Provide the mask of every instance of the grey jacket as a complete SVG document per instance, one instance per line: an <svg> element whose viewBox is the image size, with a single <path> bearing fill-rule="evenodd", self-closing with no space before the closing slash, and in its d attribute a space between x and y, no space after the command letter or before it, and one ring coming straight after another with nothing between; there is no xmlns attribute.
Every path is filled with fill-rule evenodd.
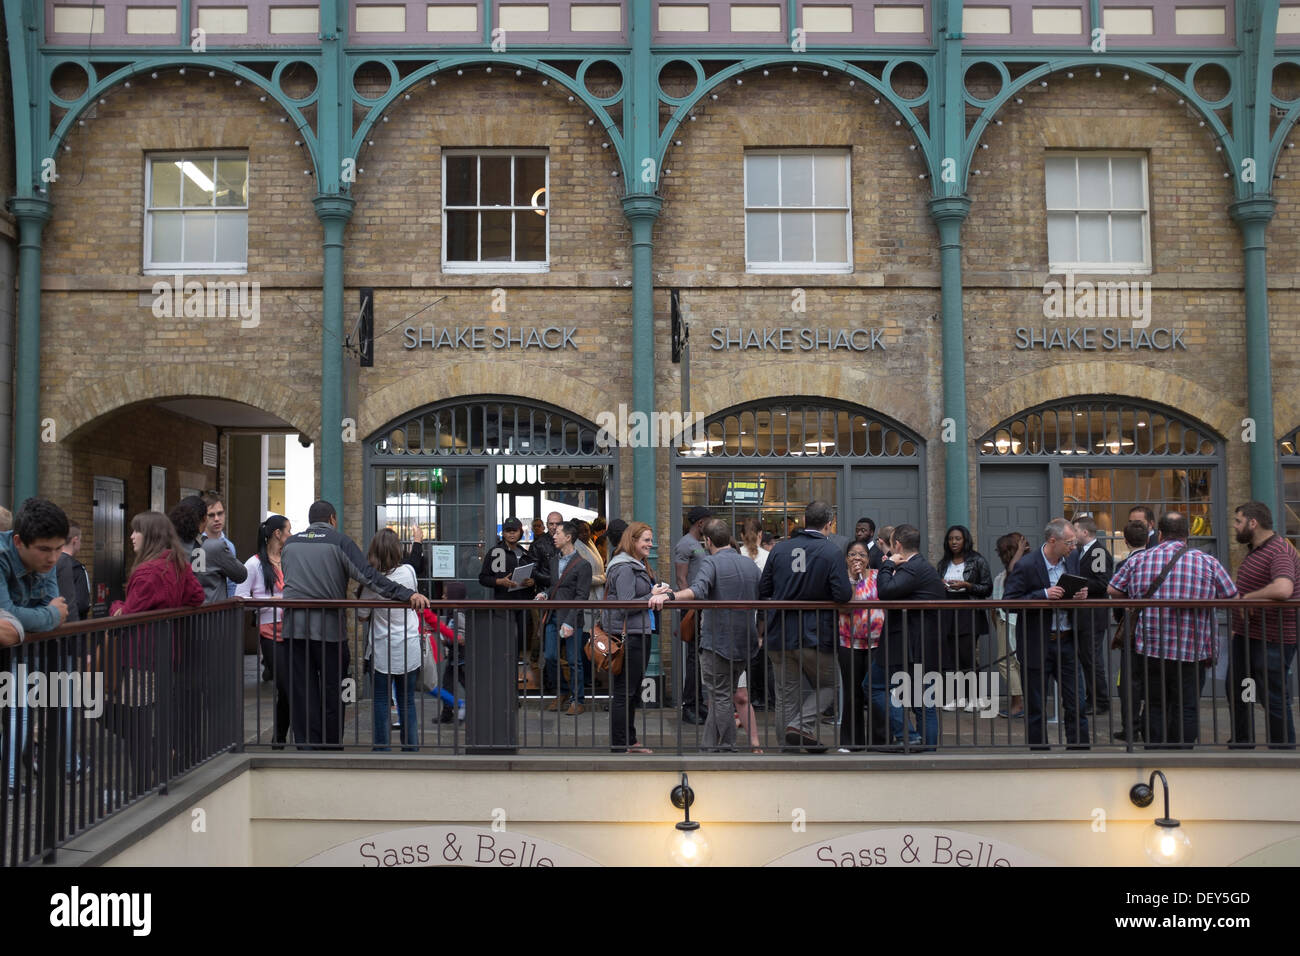
<svg viewBox="0 0 1300 956"><path fill-rule="evenodd" d="M702 559L695 579L688 585L696 598L702 600L758 600L760 573L753 560L728 547ZM730 661L748 660L757 649L757 631L754 610L708 610L703 613L700 630L699 648L709 650Z"/></svg>
<svg viewBox="0 0 1300 956"><path fill-rule="evenodd" d="M184 546L191 557L191 565L205 595L204 604L227 599L228 595L226 581L230 580L238 584L246 580L248 568L230 553L222 539L205 538L201 543L195 541L185 542ZM201 549L201 561L198 553Z"/></svg>
<svg viewBox="0 0 1300 956"><path fill-rule="evenodd" d="M349 538L327 523L317 522L287 540L282 551L282 567L285 579L283 594L284 600L346 599L349 579L362 583L381 596L394 601L407 602L415 592L396 583L370 566L358 546ZM284 638L337 642L343 637L345 615L342 611L289 609L284 612L283 633Z"/></svg>
<svg viewBox="0 0 1300 956"><path fill-rule="evenodd" d="M652 578L643 564L625 553L619 553L612 558L606 570L606 600L619 601L648 600L653 587ZM625 629L629 633L646 634L652 632L650 611L648 605L643 609L609 609L604 611L602 626L612 635L620 635Z"/></svg>

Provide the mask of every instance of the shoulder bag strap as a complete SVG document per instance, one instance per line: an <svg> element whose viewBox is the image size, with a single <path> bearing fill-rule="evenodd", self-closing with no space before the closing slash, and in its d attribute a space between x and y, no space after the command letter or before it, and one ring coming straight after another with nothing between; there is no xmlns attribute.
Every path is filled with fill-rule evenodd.
<svg viewBox="0 0 1300 956"><path fill-rule="evenodd" d="M1142 599L1150 599L1159 589L1176 563L1191 549L1188 543L1174 555L1164 566L1143 595ZM1116 647L1120 646L1122 641L1126 641L1135 634L1137 625L1144 609L1128 609L1125 614L1121 633L1116 635L1116 640L1112 646Z"/></svg>

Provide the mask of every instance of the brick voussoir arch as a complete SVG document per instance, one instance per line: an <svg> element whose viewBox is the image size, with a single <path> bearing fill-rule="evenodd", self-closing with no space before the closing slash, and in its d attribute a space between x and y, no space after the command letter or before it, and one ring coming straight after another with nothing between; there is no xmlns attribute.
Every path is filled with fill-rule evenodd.
<svg viewBox="0 0 1300 956"><path fill-rule="evenodd" d="M473 359L411 371L399 380L368 395L360 404L356 435L364 440L382 427L408 413L438 402L482 395L516 396L525 404L533 400L545 402L596 423L601 412L617 413L619 400L630 404L630 396L616 399L596 380L555 373L552 367L514 359L507 361L494 357Z"/></svg>
<svg viewBox="0 0 1300 956"><path fill-rule="evenodd" d="M243 403L275 415L314 441L319 427L319 413L315 389L294 389L242 367L180 365L167 367L144 367L126 374L104 377L87 386L81 378L42 411L43 416L53 417L61 436L73 437L103 416L142 402L191 397L224 399Z"/></svg>
<svg viewBox="0 0 1300 956"><path fill-rule="evenodd" d="M1075 395L1114 395L1163 404L1207 425L1224 439L1240 433L1244 402L1231 400L1222 394L1166 370L1118 362L1079 362L1048 367L1026 374L986 393L972 404L968 422L968 438L972 442L1002 422L1027 409L1052 401L1066 400Z"/></svg>
<svg viewBox="0 0 1300 956"><path fill-rule="evenodd" d="M822 364L788 366L783 363L775 367L756 365L739 377L724 376L692 382L692 405L694 410L709 415L737 405L760 400L775 400L787 395L856 404L893 419L925 440L932 441L938 437L940 412L926 404L924 390L890 388L880 375L863 382L856 371L850 368L828 367Z"/></svg>

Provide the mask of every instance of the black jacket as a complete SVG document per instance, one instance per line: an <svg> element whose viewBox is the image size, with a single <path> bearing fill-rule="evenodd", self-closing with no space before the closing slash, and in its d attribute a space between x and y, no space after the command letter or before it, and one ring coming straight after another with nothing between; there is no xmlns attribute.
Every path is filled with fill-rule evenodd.
<svg viewBox="0 0 1300 956"><path fill-rule="evenodd" d="M61 553L56 565L56 570L59 593L65 600L68 610L67 623L72 623L86 618L90 608L90 590L85 566L69 554Z"/></svg>
<svg viewBox="0 0 1300 956"><path fill-rule="evenodd" d="M552 571L553 561L559 554L558 550L549 534L545 534L532 542L529 550L530 560L534 561L535 567L532 575L536 583L538 591L548 590L553 585Z"/></svg>
<svg viewBox="0 0 1300 956"><path fill-rule="evenodd" d="M966 556L962 570L962 579L972 584L972 588L950 592L944 587L945 596L950 600L983 600L991 597L993 589L992 575L988 563L980 553L972 550ZM942 615L941 627L944 634L985 635L989 632L988 614L982 611L945 611ZM939 562L936 572L941 580L952 562L950 554L946 554Z"/></svg>
<svg viewBox="0 0 1300 956"><path fill-rule="evenodd" d="M1113 558L1100 539L1094 539L1090 545L1079 552L1079 574L1088 579L1088 600L1105 600L1108 596L1108 586L1114 571L1114 563ZM1104 607L1095 610L1078 612L1077 617L1081 637L1106 633L1108 625L1108 616Z"/></svg>
<svg viewBox="0 0 1300 956"><path fill-rule="evenodd" d="M849 602L853 593L844 553L819 532L801 529L789 538L779 541L769 553L759 583L759 598L766 600L817 601ZM836 610L828 609L820 612L769 611L765 620L768 650L789 650L801 647L816 647L823 651L831 651L838 643L838 624Z"/></svg>
<svg viewBox="0 0 1300 956"><path fill-rule="evenodd" d="M518 565L528 563L532 560L524 549L517 543L512 550L502 539L485 552L479 575L479 582L483 587L492 589L492 598L498 600L532 600L536 591L532 588L509 589L495 585L496 578L511 578ZM535 566L531 575L536 582L536 568Z"/></svg>
<svg viewBox="0 0 1300 956"><path fill-rule="evenodd" d="M592 568L589 562L575 550L563 576L559 569L560 555L557 548L547 570L548 580L553 582L547 593L548 599L561 600L587 600L590 595L592 576ZM551 610L557 628L567 624L574 627L575 631L582 631L578 618L582 613L581 609L573 608Z"/></svg>
<svg viewBox="0 0 1300 956"><path fill-rule="evenodd" d="M1009 600L1046 600L1045 592L1051 585L1047 566L1041 547L1022 556L1005 580L1003 597ZM1017 652L1023 667L1026 660L1033 662L1035 668L1043 667L1045 641L1049 641L1057 611L1050 610L1022 610L1017 613ZM1079 574L1078 552L1072 552L1064 558L1066 573Z"/></svg>
<svg viewBox="0 0 1300 956"><path fill-rule="evenodd" d="M890 672L906 667L909 661L922 662L927 669L939 670L938 649L939 615L937 610L887 610L885 635L883 643L886 667ZM899 564L886 560L878 572L877 587L879 599L886 601L925 601L945 599L946 593L940 575L919 553Z"/></svg>

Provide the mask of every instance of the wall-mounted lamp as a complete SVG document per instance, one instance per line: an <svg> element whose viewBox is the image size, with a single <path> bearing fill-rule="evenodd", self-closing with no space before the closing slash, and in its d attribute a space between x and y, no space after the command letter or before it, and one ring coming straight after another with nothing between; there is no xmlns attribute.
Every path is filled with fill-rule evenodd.
<svg viewBox="0 0 1300 956"><path fill-rule="evenodd" d="M709 863L712 853L712 849L698 822L690 820L689 809L695 798L694 791L689 787L687 775L683 771L680 784L672 789L670 796L671 802L675 807L684 811L684 820L675 824L675 828L669 839L669 854L675 864L681 866L703 866Z"/></svg>
<svg viewBox="0 0 1300 956"><path fill-rule="evenodd" d="M1144 835L1144 848L1149 860L1158 865L1178 865L1186 861L1190 853L1191 843L1179 820L1171 817L1169 787L1167 780L1161 771L1152 771L1148 784L1136 783L1130 790L1130 800L1136 806L1143 808L1150 806L1154 799L1154 783L1157 776L1162 783L1164 794L1164 816L1156 819Z"/></svg>

